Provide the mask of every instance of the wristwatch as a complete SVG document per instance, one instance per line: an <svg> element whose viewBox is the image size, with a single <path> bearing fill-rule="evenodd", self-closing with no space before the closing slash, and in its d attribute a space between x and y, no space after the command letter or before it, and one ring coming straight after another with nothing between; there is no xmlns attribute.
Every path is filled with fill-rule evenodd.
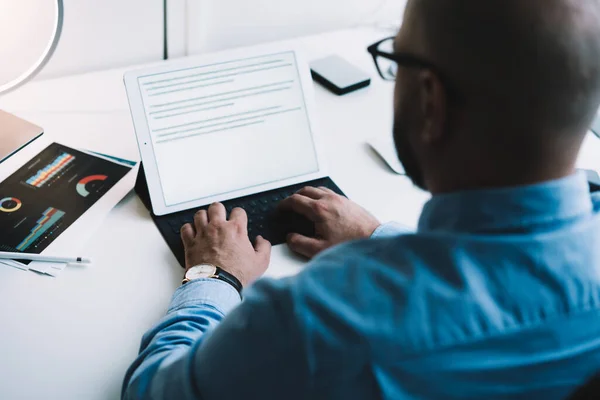
<svg viewBox="0 0 600 400"><path fill-rule="evenodd" d="M202 264L189 268L186 272L182 284L185 284L191 281L209 278L218 279L227 283L234 287L241 295L242 287L243 289L241 282L236 277L219 267L212 264Z"/></svg>

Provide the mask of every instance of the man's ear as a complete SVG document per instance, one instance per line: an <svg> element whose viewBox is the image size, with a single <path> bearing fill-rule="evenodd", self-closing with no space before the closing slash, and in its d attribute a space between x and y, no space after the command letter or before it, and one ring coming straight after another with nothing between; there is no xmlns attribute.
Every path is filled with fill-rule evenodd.
<svg viewBox="0 0 600 400"><path fill-rule="evenodd" d="M419 110L423 119L422 139L425 144L434 145L444 139L447 110L447 99L445 89L439 77L431 71L427 70L423 70L418 75L420 107Z"/></svg>

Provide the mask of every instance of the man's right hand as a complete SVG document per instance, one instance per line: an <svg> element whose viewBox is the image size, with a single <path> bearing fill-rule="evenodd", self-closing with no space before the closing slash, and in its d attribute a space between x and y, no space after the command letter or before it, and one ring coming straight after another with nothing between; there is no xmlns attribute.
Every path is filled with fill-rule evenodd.
<svg viewBox="0 0 600 400"><path fill-rule="evenodd" d="M380 225L379 221L367 211L355 203L325 187L306 187L281 202L280 207L282 209L299 213L314 222L316 237L311 238L295 233L289 234L287 240L289 247L294 251L309 258L313 257L322 251L341 243L353 240L369 238Z"/></svg>

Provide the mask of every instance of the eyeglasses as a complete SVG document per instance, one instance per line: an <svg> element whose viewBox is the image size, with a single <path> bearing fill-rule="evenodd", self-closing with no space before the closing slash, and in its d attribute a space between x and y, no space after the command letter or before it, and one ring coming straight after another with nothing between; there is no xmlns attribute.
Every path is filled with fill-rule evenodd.
<svg viewBox="0 0 600 400"><path fill-rule="evenodd" d="M396 79L397 71L399 65L412 68L418 68L429 69L441 76L437 67L431 63L409 53L398 53L394 51L394 37L390 37L382 40L369 46L367 50L372 56L380 76L385 80L391 81Z"/></svg>
<svg viewBox="0 0 600 400"><path fill-rule="evenodd" d="M446 89L448 96L457 103L465 100L457 89L449 81L444 73L435 65L430 62L409 53L395 52L394 47L395 37L389 37L373 44L366 49L372 56L380 76L387 81L395 81L397 74L398 66L413 68L427 69L436 74Z"/></svg>

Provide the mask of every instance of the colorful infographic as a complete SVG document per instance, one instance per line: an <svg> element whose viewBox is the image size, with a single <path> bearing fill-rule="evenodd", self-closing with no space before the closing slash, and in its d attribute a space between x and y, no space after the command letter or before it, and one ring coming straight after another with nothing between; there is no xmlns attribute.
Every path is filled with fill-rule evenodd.
<svg viewBox="0 0 600 400"><path fill-rule="evenodd" d="M130 171L131 167L53 143L0 184L0 251L40 253L113 187Z"/></svg>
<svg viewBox="0 0 600 400"><path fill-rule="evenodd" d="M107 181L108 177L104 175L92 175L94 176L89 176L82 179L78 182L76 189L80 196L84 197L88 197L91 191L95 190L101 183Z"/></svg>

